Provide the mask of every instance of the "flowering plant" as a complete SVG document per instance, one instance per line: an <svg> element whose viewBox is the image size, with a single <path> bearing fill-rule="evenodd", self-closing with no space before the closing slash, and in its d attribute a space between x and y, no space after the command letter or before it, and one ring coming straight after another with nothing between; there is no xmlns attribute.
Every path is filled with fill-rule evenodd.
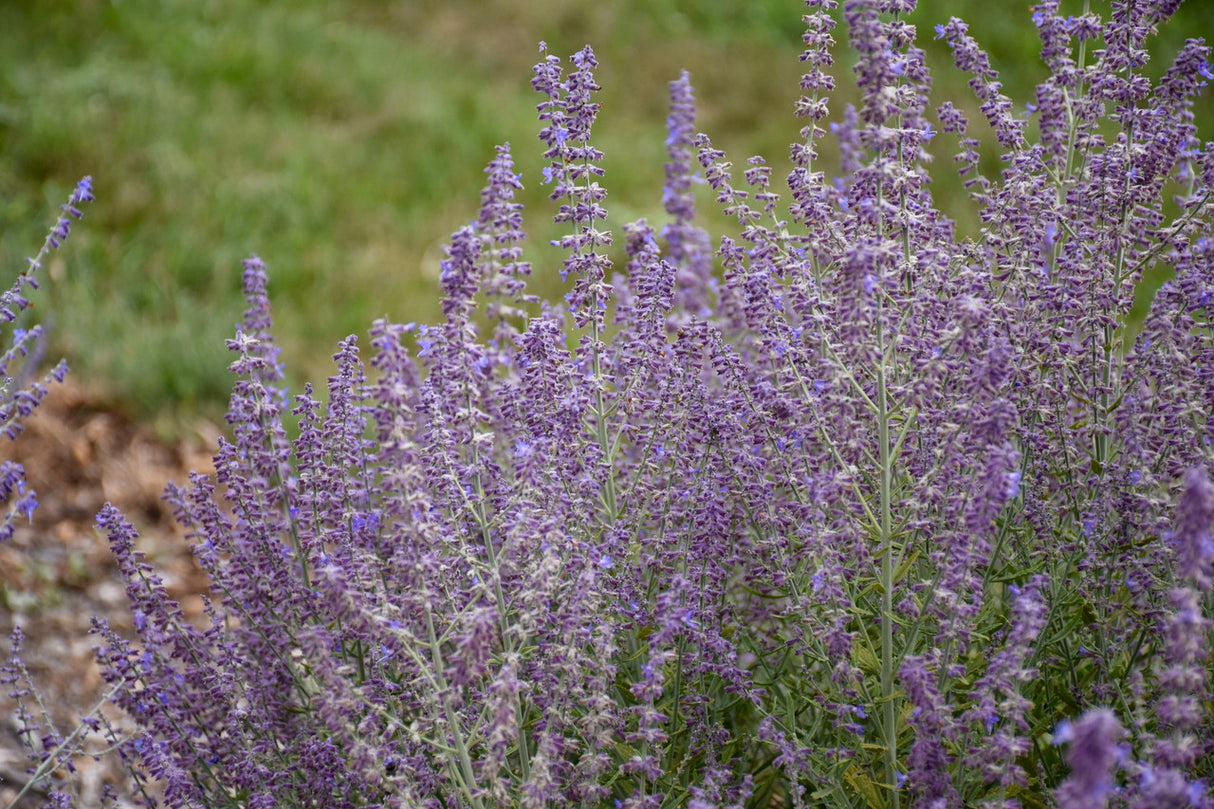
<svg viewBox="0 0 1214 809"><path fill-rule="evenodd" d="M84 216L79 206L94 200L91 177L85 176L75 187L35 256L27 259L27 266L10 287L0 293L0 335L8 330L7 345L0 359L0 440L15 441L23 429L22 421L30 416L46 396L51 382L62 382L68 369L63 359L40 380L35 376L44 348L44 329L39 323L27 329L21 326L32 303L25 292L39 288L37 274L50 253L60 247L70 234L73 221ZM40 737L41 748L48 751L61 746L70 757L87 726L82 726L65 738L54 728L20 657L23 636L19 628L14 628L9 662L0 667L0 682L14 686L9 695L15 700L22 743L33 748L33 740ZM36 492L28 486L23 465L8 459L0 461L0 499L7 507L0 522L0 544L12 539L18 518L30 519L38 504ZM53 755L41 755L33 777L27 784L31 786L58 767L63 757ZM31 695L41 708L37 715L30 703Z"/></svg>
<svg viewBox="0 0 1214 809"><path fill-rule="evenodd" d="M52 381L62 381L68 371L63 360L42 380L33 379L43 348L43 328L39 324L27 329L17 325L32 303L26 296L26 289L35 290L40 286L36 276L49 253L60 247L69 236L73 220L79 220L83 214L78 206L93 201L91 177L83 177L74 189L36 256L27 259L27 267L7 290L0 293L0 328L11 329L4 352L0 358L0 431L9 442L15 440L22 430L21 421L32 413L45 396ZM26 486L24 472L20 464L4 460L0 465L0 501L9 501L9 508L0 524L0 543L12 537L15 520L19 515L29 519L37 505L36 493Z"/></svg>
<svg viewBox="0 0 1214 809"><path fill-rule="evenodd" d="M130 643L98 620L99 658L139 731L120 747L143 775L162 781L167 806L685 806L959 807L964 806L1214 806L1202 780L1214 771L1207 687L1214 489L1209 482L1214 337L1207 322L1214 256L1210 230L1214 148L1196 134L1191 105L1210 77L1207 46L1190 39L1160 82L1145 77L1143 42L1177 2L1114 2L1111 16L1062 17L1057 0L1038 3L1033 16L1051 76L1039 85L1029 120L1016 114L986 56L957 18L939 26L1005 153L1000 176L984 176L964 112L949 102L929 111L929 76L906 14L914 0L850 0L844 7L861 100L830 125L843 153L840 176L828 181L817 150L828 131L835 1L809 0L799 131L785 206L763 158L749 158L738 185L726 156L696 130L690 77L672 81L664 226L624 225L627 273L612 275L600 153L592 144L596 61L590 47L574 55L570 73L549 54L534 69L544 152L570 291L560 306L527 295L519 178L508 144L490 162L478 217L454 234L442 264L443 322L428 326L375 322L370 374L352 336L341 343L326 400L282 390L262 261L244 262L248 309L231 347L237 381L213 480L200 476L167 492L213 585L205 626L189 624L134 547L135 531L113 507L99 514L125 578L140 642ZM929 148L948 141L983 227L961 238L929 193ZM697 221L691 185L702 178L741 232L714 243ZM1128 318L1143 273L1159 264L1172 272L1140 327ZM300 420L295 438L283 426L288 410Z"/></svg>

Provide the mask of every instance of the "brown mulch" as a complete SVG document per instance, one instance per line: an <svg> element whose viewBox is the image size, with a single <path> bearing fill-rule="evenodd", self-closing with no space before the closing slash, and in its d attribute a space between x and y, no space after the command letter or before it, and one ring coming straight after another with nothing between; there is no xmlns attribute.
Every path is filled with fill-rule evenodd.
<svg viewBox="0 0 1214 809"><path fill-rule="evenodd" d="M0 459L12 459L25 466L27 483L37 492L39 504L30 522L19 518L14 538L0 547L0 656L7 660L12 626L20 626L26 636L23 658L60 732L66 736L105 693L104 684L91 652L95 639L88 633L93 615L104 616L117 631L129 635L131 622L124 589L111 557L106 537L95 526L95 515L106 502L114 503L140 531L139 547L158 570L172 596L180 600L187 616L200 616L207 583L161 495L168 480L186 484L189 471L213 473L211 454L222 429L202 422L190 439L167 444L149 427L134 422L70 380L54 387L15 442L0 437ZM9 686L0 687L0 807L7 807L25 781L30 762L22 749ZM96 762L86 756L77 760L81 806L97 806L103 782L117 783L121 772L113 757ZM30 793L18 807L41 806L44 794Z"/></svg>

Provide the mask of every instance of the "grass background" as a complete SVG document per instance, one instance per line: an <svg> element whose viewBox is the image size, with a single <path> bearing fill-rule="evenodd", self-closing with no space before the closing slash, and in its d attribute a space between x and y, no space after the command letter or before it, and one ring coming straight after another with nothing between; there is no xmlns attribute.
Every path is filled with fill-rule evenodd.
<svg viewBox="0 0 1214 809"><path fill-rule="evenodd" d="M620 0L608 3L585 0L298 0L273 4L249 0L4 0L0 10L0 263L9 279L36 248L77 178L92 174L97 198L63 253L54 256L37 308L53 334L52 356L66 355L77 377L169 435L222 412L230 389L225 343L241 313L240 259L255 251L269 264L278 335L293 382L324 379L339 338L364 331L374 317L426 321L439 317L438 264L445 239L476 213L484 168L498 142L511 141L525 186L526 222L533 247L556 236L539 171L541 164L531 74L541 39L563 57L590 42L599 57L602 108L595 134L604 158L612 229L643 215L659 225L668 81L688 68L699 100L699 127L740 166L750 154L765 154L782 178L800 124L791 114L801 70L801 0ZM1021 110L1044 72L1025 0L922 0L914 16L936 78L934 101L963 101L978 134L988 136L965 80L933 37L932 26L955 14L970 22ZM1160 76L1186 37L1214 34L1214 3L1190 0L1154 42L1150 74ZM975 226L942 147L934 193L964 232ZM557 252L531 250L540 294L560 295ZM849 53L840 50L833 114L851 97ZM704 197L700 209L714 224L729 227ZM1198 121L1208 137L1211 107L1204 98ZM992 148L987 172L1000 167Z"/></svg>

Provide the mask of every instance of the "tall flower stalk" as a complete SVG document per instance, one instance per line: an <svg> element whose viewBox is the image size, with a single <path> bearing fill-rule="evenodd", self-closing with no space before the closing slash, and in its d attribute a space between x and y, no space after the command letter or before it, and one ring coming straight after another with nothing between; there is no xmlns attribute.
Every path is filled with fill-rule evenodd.
<svg viewBox="0 0 1214 809"><path fill-rule="evenodd" d="M788 202L759 155L736 167L696 125L691 76L672 81L663 225L641 220L618 226L625 268L613 276L601 154L592 144L596 58L589 47L573 55L570 73L545 49L534 74L549 195L569 232L554 242L569 291L561 305L530 297L512 149L500 145L488 167L479 216L453 234L442 262L443 321L433 325L374 323L369 373L353 336L341 343L326 401L282 391L263 264L253 256L244 267L249 309L234 341L233 441L220 444L215 482L199 477L169 494L213 583L206 626L190 626L135 549L133 530L112 508L101 513L135 608L137 643L98 626L106 675L141 730L121 750L164 783L169 806L380 806L856 807L1091 806L1178 801L1210 806L1205 781L1214 771L1201 662L1208 655L1214 336L1210 328L1214 147L1197 137L1191 107L1211 75L1205 43L1189 40L1158 83L1143 73L1145 38L1174 11L1175 2L1114 3L1111 15L1062 16L1054 0L1032 12L1050 77L1038 85L1031 127L1005 94L989 58L958 18L937 26L1004 156L1000 174L987 177L962 104L931 104L930 78L903 0L810 0ZM933 201L929 163L940 146L952 150L982 227L964 238ZM860 100L829 120L835 27L845 23ZM1174 272L1135 334L1128 313L1142 274L1157 262ZM697 180L738 228L714 244L696 210ZM829 136L839 143L839 176L831 178L819 150ZM287 406L300 418L295 437L282 427Z"/></svg>

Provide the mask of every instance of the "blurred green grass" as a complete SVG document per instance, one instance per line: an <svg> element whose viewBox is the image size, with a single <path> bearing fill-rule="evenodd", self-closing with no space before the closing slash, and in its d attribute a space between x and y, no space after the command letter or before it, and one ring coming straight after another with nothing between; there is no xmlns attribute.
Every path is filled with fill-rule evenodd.
<svg viewBox="0 0 1214 809"><path fill-rule="evenodd" d="M799 88L803 4L798 0L619 0L613 3L486 0L297 0L291 4L236 0L10 0L0 6L0 43L6 62L0 77L0 262L10 276L41 241L55 211L79 176L93 174L97 197L64 253L56 256L37 303L54 337L53 354L67 356L76 376L170 433L195 415L213 418L225 408L230 382L224 345L241 313L240 259L255 251L269 264L277 331L294 383L325 378L339 338L364 331L374 317L426 321L439 317L438 263L445 238L475 214L484 170L496 144L510 140L525 186L526 219L540 294L559 295L558 253L534 249L556 236L540 168L531 68L543 39L562 57L590 42L599 57L603 107L595 133L604 152L611 228L643 215L659 224L668 81L690 69L699 104L699 126L740 165L750 154L764 154L782 177L799 124L790 113ZM1003 76L1006 91L1022 108L1043 73L1028 4L1020 0L924 0L914 15L936 79L934 101L963 101L973 122L980 121L971 93L930 30L952 14L965 18ZM1186 37L1214 31L1214 3L1189 2L1157 39L1151 71L1161 73ZM974 224L943 154L935 194L964 231ZM840 50L834 113L851 97L849 56ZM714 223L723 221L704 196L700 208ZM993 150L988 172L999 171Z"/></svg>

